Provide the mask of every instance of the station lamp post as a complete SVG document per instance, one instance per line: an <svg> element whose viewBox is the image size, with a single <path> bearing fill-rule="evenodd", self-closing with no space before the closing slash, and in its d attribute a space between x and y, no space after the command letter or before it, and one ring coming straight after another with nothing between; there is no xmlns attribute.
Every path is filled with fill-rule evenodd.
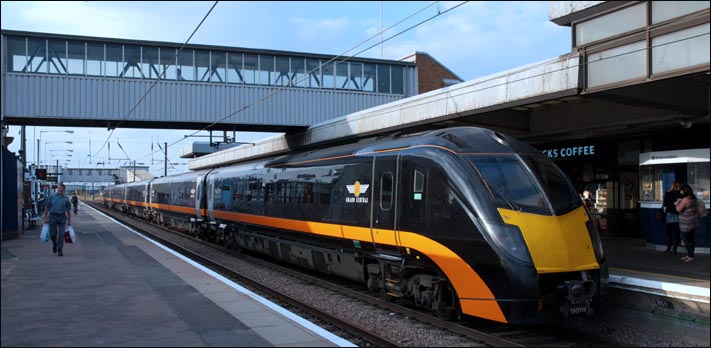
<svg viewBox="0 0 711 348"><path fill-rule="evenodd" d="M40 149L41 139L42 133L49 132L65 132L71 134L75 133L70 130L65 131L40 131L40 136L37 140L37 160L36 164L37 164L36 168L40 168ZM38 198L38 191L40 191L42 183L38 180L35 188L33 184L34 192L33 196L37 202ZM52 143L62 143L73 144L73 141L45 141L45 145ZM48 171L49 167L49 163L47 163L45 167Z"/></svg>
<svg viewBox="0 0 711 348"><path fill-rule="evenodd" d="M74 156L72 154L68 154L52 155L52 152L72 152L74 151L69 149L63 150L57 149L59 150L50 150L50 163L53 158L58 157L70 157ZM57 179L58 179L59 171L59 160L57 160L56 169L55 174L57 175ZM68 161L70 160L65 158L64 161Z"/></svg>
<svg viewBox="0 0 711 348"><path fill-rule="evenodd" d="M40 161L40 148L41 138L43 133L52 132L63 132L67 133L72 134L75 132L71 130L57 131L59 130L49 130L47 131L40 131L40 135L37 140L37 158L36 162L38 167L39 167Z"/></svg>
<svg viewBox="0 0 711 348"><path fill-rule="evenodd" d="M46 145L54 143L60 143L73 144L73 142L71 141L48 141L46 142L45 143L45 157L48 157L48 154L51 154L52 151L70 151L67 149L60 149L48 150ZM48 162L49 163L46 163L47 168L52 164ZM40 161L39 163L38 161L38 167L39 165Z"/></svg>

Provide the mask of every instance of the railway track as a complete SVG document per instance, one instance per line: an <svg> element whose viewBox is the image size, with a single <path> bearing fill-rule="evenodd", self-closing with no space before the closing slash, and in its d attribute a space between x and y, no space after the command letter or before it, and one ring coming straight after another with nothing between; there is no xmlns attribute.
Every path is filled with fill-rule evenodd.
<svg viewBox="0 0 711 348"><path fill-rule="evenodd" d="M430 314L406 306L397 302L389 302L367 290L365 286L361 284L307 270L246 253L241 253L180 233L148 223L143 220L108 209L99 204L90 204L96 209L104 213L192 259L284 306L298 312L307 314L310 319L336 334L340 332L348 334L342 336L361 346L395 346L418 345L412 340L393 341L384 334L377 334L360 324L337 317L279 291L236 270L194 252L192 247L185 247L184 244L197 244L241 259L245 261L315 286L327 289L370 306L378 307L405 318L415 323L433 326L459 337L464 346L546 347L551 346L580 347L626 346L626 344L602 337L592 336L566 328L555 326L524 327L501 324L469 317L460 322L443 321Z"/></svg>

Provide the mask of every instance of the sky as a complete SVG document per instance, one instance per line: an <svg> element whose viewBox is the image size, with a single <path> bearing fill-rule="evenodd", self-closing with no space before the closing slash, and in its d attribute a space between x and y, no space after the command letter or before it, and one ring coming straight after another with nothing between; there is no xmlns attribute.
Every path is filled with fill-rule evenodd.
<svg viewBox="0 0 711 348"><path fill-rule="evenodd" d="M236 2L219 2L188 43L337 55L353 55L372 45L376 45L357 56L397 60L416 51L428 53L466 81L567 54L571 49L570 28L556 25L548 20L548 2L479 1L469 2L453 9L462 2L370 1L321 1L315 2L240 1ZM152 2L148 1L94 1L64 2L1 1L1 29L88 36L183 43L187 40L214 3L203 1ZM34 163L37 156L36 139L41 137L40 155L43 162L46 157L72 168L113 168L127 164L126 157L150 167L151 175L162 176L164 171L163 155L156 143L169 145L168 175L188 171L188 159L180 158L181 149L195 141L208 141L198 137L184 138L197 130L133 129L118 128L112 133L105 128L75 128L73 134L64 133L65 128L27 126L26 131L27 162ZM252 142L273 136L278 133L237 132L237 142ZM20 149L20 126L11 126L8 135L16 138L9 148L13 153ZM377 46L381 25L381 8L383 29L403 21L382 34L384 43ZM448 9L452 10L422 24L417 24ZM45 155L45 141L53 151ZM203 131L195 135L208 135Z"/></svg>

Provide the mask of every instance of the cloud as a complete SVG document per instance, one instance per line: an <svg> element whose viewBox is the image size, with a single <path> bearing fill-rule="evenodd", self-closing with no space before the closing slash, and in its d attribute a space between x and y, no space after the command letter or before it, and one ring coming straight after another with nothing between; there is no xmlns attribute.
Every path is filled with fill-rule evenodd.
<svg viewBox="0 0 711 348"><path fill-rule="evenodd" d="M305 40L317 38L320 40L327 40L342 37L350 29L351 21L348 17L336 18L330 18L316 19L303 17L299 17L289 20L294 27L296 37Z"/></svg>

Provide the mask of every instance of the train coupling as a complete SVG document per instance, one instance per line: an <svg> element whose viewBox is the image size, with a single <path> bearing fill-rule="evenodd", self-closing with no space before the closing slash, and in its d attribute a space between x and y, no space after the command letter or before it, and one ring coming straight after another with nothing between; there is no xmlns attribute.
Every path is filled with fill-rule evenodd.
<svg viewBox="0 0 711 348"><path fill-rule="evenodd" d="M578 281L566 281L558 285L559 292L562 296L560 310L561 314L566 318L572 315L592 315L594 312L593 300L596 293L596 285L594 281L590 280L582 280Z"/></svg>

